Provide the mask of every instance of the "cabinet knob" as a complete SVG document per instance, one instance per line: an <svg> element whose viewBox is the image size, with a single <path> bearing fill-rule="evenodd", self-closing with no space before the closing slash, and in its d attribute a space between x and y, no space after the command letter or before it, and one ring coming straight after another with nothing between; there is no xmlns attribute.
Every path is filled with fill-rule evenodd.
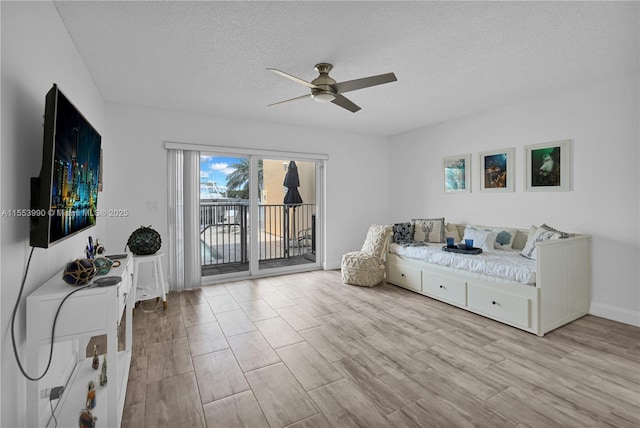
<svg viewBox="0 0 640 428"><path fill-rule="evenodd" d="M498 303L496 301L492 301L492 304L495 305Z"/></svg>
<svg viewBox="0 0 640 428"><path fill-rule="evenodd" d="M444 289L445 287L443 285L439 285L439 288Z"/></svg>
<svg viewBox="0 0 640 428"><path fill-rule="evenodd" d="M401 276L404 277L405 277L405 274L402 273Z"/></svg>

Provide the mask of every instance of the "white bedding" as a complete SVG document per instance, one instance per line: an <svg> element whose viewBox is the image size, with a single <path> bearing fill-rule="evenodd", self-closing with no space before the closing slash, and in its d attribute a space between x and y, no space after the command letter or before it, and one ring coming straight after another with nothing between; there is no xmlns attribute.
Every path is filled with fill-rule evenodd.
<svg viewBox="0 0 640 428"><path fill-rule="evenodd" d="M459 269L527 284L535 284L536 278L536 261L524 257L517 251L502 250L486 251L478 255L469 255L444 251L441 244L432 244L428 246L403 246L393 242L390 246L390 252L402 257L422 260L427 262Z"/></svg>

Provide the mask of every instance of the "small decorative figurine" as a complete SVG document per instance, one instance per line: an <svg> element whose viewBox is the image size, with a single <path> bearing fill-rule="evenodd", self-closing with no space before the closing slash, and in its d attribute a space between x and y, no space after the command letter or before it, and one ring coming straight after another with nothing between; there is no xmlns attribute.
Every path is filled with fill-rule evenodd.
<svg viewBox="0 0 640 428"><path fill-rule="evenodd" d="M92 365L91 365L94 370L97 370L99 366L99 358L97 352L97 345L94 345L94 349L93 356Z"/></svg>
<svg viewBox="0 0 640 428"><path fill-rule="evenodd" d="M96 239L95 248L95 254L98 255L102 255L104 254L106 250L103 244L100 243L98 239Z"/></svg>
<svg viewBox="0 0 640 428"><path fill-rule="evenodd" d="M83 409L80 414L79 421L79 428L95 428L96 424L97 417L93 416L91 412L87 409Z"/></svg>
<svg viewBox="0 0 640 428"><path fill-rule="evenodd" d="M105 386L107 383L107 363L106 354L104 354L103 357L103 361L101 373L99 377L99 382L101 386Z"/></svg>
<svg viewBox="0 0 640 428"><path fill-rule="evenodd" d="M96 404L96 399L95 382L93 381L89 381L88 386L88 390L86 404L87 409L91 409L95 408Z"/></svg>

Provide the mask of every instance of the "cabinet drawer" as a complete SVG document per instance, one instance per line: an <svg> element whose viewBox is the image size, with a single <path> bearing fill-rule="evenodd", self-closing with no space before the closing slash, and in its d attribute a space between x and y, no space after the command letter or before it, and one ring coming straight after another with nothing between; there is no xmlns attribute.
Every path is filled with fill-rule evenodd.
<svg viewBox="0 0 640 428"><path fill-rule="evenodd" d="M425 273L423 280L423 292L437 299L445 301L462 306L466 306L466 282L459 280L453 278L429 273L430 274Z"/></svg>
<svg viewBox="0 0 640 428"><path fill-rule="evenodd" d="M468 307L495 319L526 328L530 328L530 299L524 297L498 291L469 283L468 288Z"/></svg>
<svg viewBox="0 0 640 428"><path fill-rule="evenodd" d="M421 278L421 270L419 269L394 263L390 263L388 272L389 276L388 281L395 284L420 292L422 291Z"/></svg>

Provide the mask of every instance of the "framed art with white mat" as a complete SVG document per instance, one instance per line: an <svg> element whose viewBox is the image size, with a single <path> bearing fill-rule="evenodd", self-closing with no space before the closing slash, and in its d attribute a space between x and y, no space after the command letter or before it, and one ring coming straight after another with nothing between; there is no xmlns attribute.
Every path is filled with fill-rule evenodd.
<svg viewBox="0 0 640 428"><path fill-rule="evenodd" d="M559 141L525 146L525 191L569 191L571 187L570 179L571 175L571 140L561 140Z"/></svg>
<svg viewBox="0 0 640 428"><path fill-rule="evenodd" d="M479 153L481 186L480 189L481 192L514 192L514 182L515 148L508 148L496 150L483 152Z"/></svg>

